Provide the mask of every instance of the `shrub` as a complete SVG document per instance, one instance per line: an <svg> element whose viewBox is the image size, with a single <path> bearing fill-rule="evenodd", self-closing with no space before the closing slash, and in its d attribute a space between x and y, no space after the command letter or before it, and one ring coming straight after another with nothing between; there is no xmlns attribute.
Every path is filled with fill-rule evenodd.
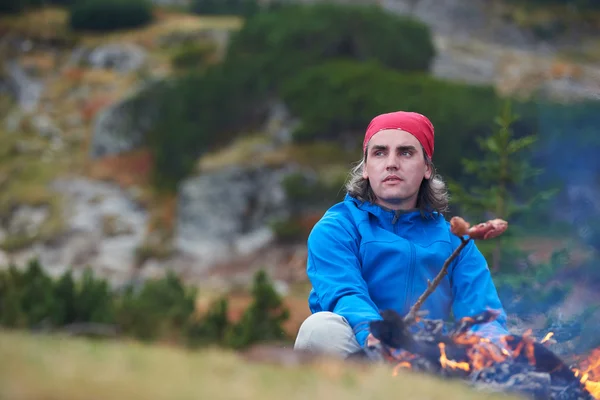
<svg viewBox="0 0 600 400"><path fill-rule="evenodd" d="M191 10L193 13L205 15L236 15L246 17L248 17L260 11L260 6L256 0L193 0L191 6Z"/></svg>
<svg viewBox="0 0 600 400"><path fill-rule="evenodd" d="M79 325L73 332L99 336L113 335L115 331L140 340L168 340L191 346L213 345L243 347L259 341L278 340L286 338L281 325L288 318L289 314L280 297L275 291L266 273L261 271L255 275L252 291L253 303L249 306L240 322L233 324L228 320L227 301L225 297L216 302L205 316L197 319L195 312L196 289L185 285L174 273L168 273L163 279L149 280L140 285L132 286L117 290L111 290L106 281L95 277L91 270L86 270L80 282L74 280L70 270L56 280L47 275L37 260L32 260L23 271L13 265L5 270L0 270L0 326L13 328L58 330L69 329L71 324Z"/></svg>
<svg viewBox="0 0 600 400"><path fill-rule="evenodd" d="M295 141L332 140L346 141L359 148L362 143L363 134L370 120L377 114L397 110L409 110L423 113L431 119L436 131L436 149L441 149L434 154L434 160L440 172L458 175L461 167L459 155L474 151L475 138L489 131L500 104L493 88L488 86L474 86L437 79L422 73L403 73L386 68L375 62L359 63L348 61L332 61L305 70L288 80L282 89L282 95L289 108L303 121L294 134Z"/></svg>
<svg viewBox="0 0 600 400"><path fill-rule="evenodd" d="M405 70L428 70L434 51L429 30L424 24L386 12L376 7L334 5L325 3L310 5L276 5L270 12L262 12L249 19L239 33L234 35L223 63L208 66L205 70L184 74L154 93L144 93L140 96L157 98L155 121L147 139L155 161L154 183L160 189L175 190L179 182L193 170L196 160L205 152L227 143L242 130L251 131L260 125L268 109L268 102L287 81L305 69L327 60L338 59L352 59L356 61L377 60L390 68ZM189 59L187 55L177 61L187 65ZM321 88L312 86L313 96Z"/></svg>
<svg viewBox="0 0 600 400"><path fill-rule="evenodd" d="M139 27L147 24L152 21L153 17L152 10L152 3L148 0L87 0L73 4L71 9L70 20L70 25L73 30L92 31L107 31Z"/></svg>
<svg viewBox="0 0 600 400"><path fill-rule="evenodd" d="M261 79L264 86L274 88L291 76L317 64L334 59L350 59L361 62L375 60L390 68L409 71L427 71L434 56L435 51L430 32L427 26L419 21L387 12L377 6L338 5L331 3L317 3L310 5L288 5L275 11L259 14L247 21L241 30L232 37L227 56L227 61L252 72L249 78L253 80Z"/></svg>
<svg viewBox="0 0 600 400"><path fill-rule="evenodd" d="M155 339L159 337L166 337L175 332L181 333L188 320L194 311L196 292L187 290L177 276L169 272L165 278L158 280L148 281L138 292L129 287L121 303L118 320L120 325L125 331L142 340Z"/></svg>
<svg viewBox="0 0 600 400"><path fill-rule="evenodd" d="M232 75L229 68L220 66L212 66L204 73L190 72L166 84L154 86L148 91L139 94L140 98L146 97L152 98L155 103L152 110L160 110L152 115L155 119L146 139L154 158L153 180L156 187L162 190L176 190L178 183L192 171L199 156L205 152L227 143L239 130L252 126L252 122L261 119L255 116L264 113L264 109L257 106L246 86ZM137 113L142 117L148 113L147 109L138 109Z"/></svg>
<svg viewBox="0 0 600 400"><path fill-rule="evenodd" d="M281 298L274 288L268 276L265 271L261 270L254 275L252 291L253 301L243 315L241 320L230 329L227 333L227 337L228 345L234 348L242 348L254 343L275 340L282 340L286 338L286 335L282 325L289 317L289 310L285 307Z"/></svg>
<svg viewBox="0 0 600 400"><path fill-rule="evenodd" d="M19 13L29 4L28 0L0 0L0 14L8 14Z"/></svg>
<svg viewBox="0 0 600 400"><path fill-rule="evenodd" d="M209 41L205 41L201 42L196 42L184 45L177 49L172 57L171 62L176 69L200 69L215 60L216 50L216 43Z"/></svg>

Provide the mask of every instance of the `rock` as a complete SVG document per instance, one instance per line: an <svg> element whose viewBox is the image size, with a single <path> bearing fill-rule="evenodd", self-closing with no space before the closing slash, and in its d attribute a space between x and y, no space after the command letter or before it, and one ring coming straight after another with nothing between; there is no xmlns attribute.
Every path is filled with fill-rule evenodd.
<svg viewBox="0 0 600 400"><path fill-rule="evenodd" d="M43 91L44 86L42 82L29 76L17 61L10 61L5 63L5 67L7 79L7 85L13 94L22 110L26 112L32 112L36 109Z"/></svg>
<svg viewBox="0 0 600 400"><path fill-rule="evenodd" d="M564 102L574 102L584 100L600 100L600 86L598 82L591 84L588 82L579 82L573 79L565 78L559 79L549 80L543 83L539 89L539 93L542 97L551 99L555 101Z"/></svg>
<svg viewBox="0 0 600 400"><path fill-rule="evenodd" d="M134 202L125 191L113 184L98 182L82 179L64 179L53 182L51 188L64 196L64 233L45 243L38 243L28 249L13 254L18 263L25 263L32 257L38 257L40 262L49 273L58 275L70 267L79 273L87 266L92 266L96 275L108 280L111 285L118 286L126 283L131 276L136 265L136 249L142 245L145 237L147 213ZM113 220L114 225L110 235L105 234L103 221L107 219Z"/></svg>
<svg viewBox="0 0 600 400"><path fill-rule="evenodd" d="M20 130L22 123L24 119L24 112L18 108L13 108L5 117L4 122L5 130L9 133L14 133Z"/></svg>
<svg viewBox="0 0 600 400"><path fill-rule="evenodd" d="M113 43L100 46L92 50L86 57L87 62L93 67L107 69L113 69L121 73L125 73L134 71L140 69L143 65L147 57L145 50L139 46L131 43L124 44L120 43Z"/></svg>
<svg viewBox="0 0 600 400"><path fill-rule="evenodd" d="M493 84L497 75L496 64L498 60L493 54L479 54L466 46L461 49L454 46L447 37L439 36L435 38L435 42L438 52L432 63L431 72L436 77L455 81L459 81L471 84Z"/></svg>
<svg viewBox="0 0 600 400"><path fill-rule="evenodd" d="M26 205L18 207L15 212L11 215L9 222L7 226L8 235L12 235L33 237L38 233L41 226L49 216L49 211L47 206L34 207Z"/></svg>
<svg viewBox="0 0 600 400"><path fill-rule="evenodd" d="M268 116L263 131L273 138L273 143L275 146L290 143L292 139L292 134L294 130L299 123L299 120L293 118L287 106L282 101L277 101L270 107Z"/></svg>
<svg viewBox="0 0 600 400"><path fill-rule="evenodd" d="M90 148L90 157L95 158L130 151L142 145L146 132L152 127L153 115L153 108L145 102L146 98L143 96L138 96L147 86L146 86L134 92L123 100L106 108L100 112L94 123L92 142ZM144 110L144 115L135 115L133 111L137 109Z"/></svg>
<svg viewBox="0 0 600 400"><path fill-rule="evenodd" d="M3 269L7 268L10 264L10 260L8 256L4 251L0 250L0 270Z"/></svg>
<svg viewBox="0 0 600 400"><path fill-rule="evenodd" d="M387 10L400 14L414 17L425 23L432 31L436 35L460 40L477 38L490 44L500 45L543 52L553 51L547 40L542 40L537 36L532 28L520 27L516 23L505 17L491 4L484 0L449 0L441 2L434 0L383 0L381 4Z"/></svg>
<svg viewBox="0 0 600 400"><path fill-rule="evenodd" d="M30 121L31 125L36 132L41 136L47 138L51 138L60 137L61 133L52 120L48 115L42 114L39 114L32 116Z"/></svg>
<svg viewBox="0 0 600 400"><path fill-rule="evenodd" d="M134 228L130 225L120 219L118 215L110 214L106 214L102 216L102 229L104 236L109 237L114 237L124 235L130 235L134 233Z"/></svg>
<svg viewBox="0 0 600 400"><path fill-rule="evenodd" d="M65 117L65 121L66 125L70 128L75 128L80 127L82 126L84 122L80 112L74 112L72 113L71 113Z"/></svg>
<svg viewBox="0 0 600 400"><path fill-rule="evenodd" d="M274 238L269 226L270 219L286 214L286 201L281 182L285 172L281 170L272 170L265 168L243 168L234 166L215 172L186 180L181 186L179 200L175 246L180 250L190 254L198 260L197 264L206 266L213 263L226 260L240 254L253 252L269 243Z"/></svg>

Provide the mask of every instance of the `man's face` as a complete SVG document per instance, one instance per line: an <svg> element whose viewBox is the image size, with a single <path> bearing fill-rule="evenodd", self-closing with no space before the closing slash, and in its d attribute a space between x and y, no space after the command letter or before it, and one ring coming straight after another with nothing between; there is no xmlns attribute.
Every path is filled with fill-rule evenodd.
<svg viewBox="0 0 600 400"><path fill-rule="evenodd" d="M390 129L381 131L374 135L368 144L366 165L363 170L363 178L369 179L370 185L376 197L376 203L391 209L408 209L415 208L421 183L424 178L428 179L432 176L430 167L426 164L422 148L418 140L411 134L401 130Z"/></svg>

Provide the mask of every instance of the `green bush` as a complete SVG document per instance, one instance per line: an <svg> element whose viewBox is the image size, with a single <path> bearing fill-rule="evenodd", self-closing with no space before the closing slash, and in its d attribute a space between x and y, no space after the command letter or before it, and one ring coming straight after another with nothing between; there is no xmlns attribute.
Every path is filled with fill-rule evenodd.
<svg viewBox="0 0 600 400"><path fill-rule="evenodd" d="M193 0L191 6L191 11L194 13L204 15L236 15L246 17L253 15L260 11L260 6L257 0Z"/></svg>
<svg viewBox="0 0 600 400"><path fill-rule="evenodd" d="M140 94L140 98L147 97L156 102L152 109L160 111L153 114L154 121L146 139L154 158L153 179L155 186L161 190L175 190L180 181L192 172L199 156L206 152L228 143L240 130L249 128L256 121L261 120L265 112L264 106L254 101L254 97L250 94L253 89L247 90L248 85L238 80L230 72L229 68L221 66L212 66L202 73L191 72L163 85L158 85ZM148 110L140 109L136 113L142 118L148 115Z"/></svg>
<svg viewBox="0 0 600 400"><path fill-rule="evenodd" d="M171 59L171 63L175 69L201 69L213 60L217 49L215 43L210 41L204 41L202 42L196 42L184 45L174 51L174 53Z"/></svg>
<svg viewBox="0 0 600 400"><path fill-rule="evenodd" d="M427 71L435 54L431 34L427 26L419 21L387 12L375 6L341 5L326 2L309 5L289 5L275 11L259 14L248 20L243 27L232 37L227 56L227 62L236 64L241 69L248 70L250 79L263 81L258 86L275 88L287 79L309 67L334 59L350 59L360 62L375 60L390 68L408 71Z"/></svg>
<svg viewBox="0 0 600 400"><path fill-rule="evenodd" d="M265 273L261 271L255 275L253 290L253 302L240 322L233 324L228 320L226 299L222 299L214 304L207 314L198 318L195 314L196 289L185 285L174 273L168 273L163 279L149 280L140 285L130 286L117 290L112 290L105 280L96 278L90 269L86 270L80 280L76 281L70 271L65 272L60 278L54 279L47 275L37 260L33 260L22 270L13 265L5 270L0 270L0 326L21 329L30 329L54 331L70 330L74 324L79 326L78 332L89 335L100 336L117 333L141 340L167 340L191 346L213 345L243 347L258 341L286 338L280 326L288 317L288 313Z"/></svg>
<svg viewBox="0 0 600 400"><path fill-rule="evenodd" d="M169 337L173 332L181 334L186 323L194 311L196 290L187 290L177 276L169 272L164 279L147 282L138 292L129 287L121 301L118 317L118 323L125 332L143 340L155 339L159 337Z"/></svg>
<svg viewBox="0 0 600 400"><path fill-rule="evenodd" d="M0 14L9 14L18 13L25 9L26 6L30 4L28 0L0 0Z"/></svg>
<svg viewBox="0 0 600 400"><path fill-rule="evenodd" d="M294 135L295 141L332 140L350 143L360 148L364 132L370 120L377 114L399 110L415 111L427 115L435 126L436 144L437 151L434 155L434 160L440 172L458 175L461 167L459 154L464 155L474 151L474 138L490 131L500 103L494 89L489 86L474 86L442 80L420 73L403 73L384 67L375 62L357 63L350 61L332 61L304 70L286 82L282 90L283 98L290 108L302 121Z"/></svg>
<svg viewBox="0 0 600 400"><path fill-rule="evenodd" d="M70 21L70 25L73 30L88 31L107 31L139 27L147 24L153 20L152 7L152 3L148 0L87 0L75 3L71 8Z"/></svg>
<svg viewBox="0 0 600 400"><path fill-rule="evenodd" d="M334 5L326 3L310 5L276 5L268 12L262 12L248 19L243 27L232 39L223 63L184 74L153 92L142 93L140 97L156 99L154 118L147 142L154 156L154 184L160 189L175 190L180 181L192 172L197 159L205 152L227 143L240 133L254 130L260 126L268 110L269 100L278 95L277 90L305 69L332 59L352 59L359 62L377 60L390 68L412 71L426 71L434 55L434 48L428 28L422 23L386 12L376 7ZM174 62L186 65L197 56L193 54L186 54ZM147 110L140 110L142 119L148 115ZM313 93L319 93L320 87L312 87Z"/></svg>
<svg viewBox="0 0 600 400"><path fill-rule="evenodd" d="M254 343L286 339L286 335L282 325L289 317L289 310L285 307L281 298L274 288L266 272L261 270L255 274L252 289L253 301L243 315L241 320L237 324L233 325L226 335L228 345L234 348L242 348Z"/></svg>

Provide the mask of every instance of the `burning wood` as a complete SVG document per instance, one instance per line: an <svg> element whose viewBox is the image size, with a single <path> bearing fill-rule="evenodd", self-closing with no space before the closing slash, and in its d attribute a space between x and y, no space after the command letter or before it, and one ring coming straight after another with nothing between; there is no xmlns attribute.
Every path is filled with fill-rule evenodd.
<svg viewBox="0 0 600 400"><path fill-rule="evenodd" d="M577 366L569 366L547 347L551 332L541 341L537 341L529 331L522 335L507 335L499 338L493 342L472 332L471 328L476 325L490 322L498 318L499 312L491 310L462 319L452 326L446 325L444 321L424 319L418 316L420 307L447 273L449 265L470 240L487 240L501 235L508 227L506 221L496 219L472 226L461 217L454 217L450 222L452 233L461 238L461 244L445 262L441 270L404 318L392 310L382 311L383 320L370 322L371 333L380 342L365 350L371 359L381 359L393 365L393 374L404 368L434 374L438 376L463 379L475 387L487 390L516 393L536 399L566 400L585 399L600 399L600 348Z"/></svg>
<svg viewBox="0 0 600 400"><path fill-rule="evenodd" d="M594 381L594 377L600 377L600 352L578 366L569 366L541 342L536 340L529 332L522 335L509 335L499 338L495 343L468 331L475 325L493 321L499 314L490 310L475 316L461 319L453 326L446 325L443 321L422 319L411 326L407 325L402 317L393 311L388 310L381 313L384 320L372 322L370 327L373 334L380 342L377 346L366 350L381 355L385 361L393 365L393 373L397 374L403 368L449 378L459 378L480 389L525 395L536 400L540 399L559 400L600 399L600 382Z"/></svg>

